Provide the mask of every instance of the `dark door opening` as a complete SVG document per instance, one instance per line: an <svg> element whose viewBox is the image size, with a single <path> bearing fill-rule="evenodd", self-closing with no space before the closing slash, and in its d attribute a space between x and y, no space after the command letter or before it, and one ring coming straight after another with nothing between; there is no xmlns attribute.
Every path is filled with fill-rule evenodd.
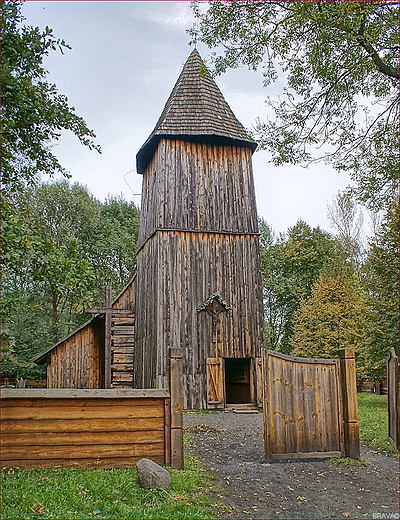
<svg viewBox="0 0 400 520"><path fill-rule="evenodd" d="M226 398L226 404L235 404L250 403L250 359L242 358L237 359L227 358L225 361L225 376Z"/></svg>

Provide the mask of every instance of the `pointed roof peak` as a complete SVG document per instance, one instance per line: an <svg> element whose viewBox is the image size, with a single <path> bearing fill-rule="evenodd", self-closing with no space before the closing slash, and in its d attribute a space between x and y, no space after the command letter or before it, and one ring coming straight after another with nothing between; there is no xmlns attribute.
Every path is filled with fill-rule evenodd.
<svg viewBox="0 0 400 520"><path fill-rule="evenodd" d="M137 154L137 172L143 174L154 153L158 143L162 137L168 137L185 138L213 143L223 143L238 144L249 147L254 151L257 145L250 137L243 126L236 118L215 82L212 78L196 48L194 48L187 59L155 127L147 140Z"/></svg>

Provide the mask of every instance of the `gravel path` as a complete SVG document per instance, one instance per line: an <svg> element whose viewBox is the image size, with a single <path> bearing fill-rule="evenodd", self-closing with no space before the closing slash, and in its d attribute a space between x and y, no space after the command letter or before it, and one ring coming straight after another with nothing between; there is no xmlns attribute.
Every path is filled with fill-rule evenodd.
<svg viewBox="0 0 400 520"><path fill-rule="evenodd" d="M263 413L249 414L226 412L204 414L184 414L185 433L192 434L188 451L204 459L206 465L219 479L217 494L221 496L228 509L225 519L345 519L367 519L399 518L399 464L397 459L362 448L363 465L345 465L322 460L304 461L291 461L266 463L263 454Z"/></svg>

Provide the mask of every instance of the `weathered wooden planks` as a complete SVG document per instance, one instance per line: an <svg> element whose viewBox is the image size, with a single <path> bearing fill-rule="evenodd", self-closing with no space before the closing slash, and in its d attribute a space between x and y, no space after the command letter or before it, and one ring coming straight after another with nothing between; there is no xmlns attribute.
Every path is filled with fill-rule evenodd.
<svg viewBox="0 0 400 520"><path fill-rule="evenodd" d="M138 290L149 294L137 310L134 380L134 387L163 387L167 378L167 346L180 345L184 350L184 370L185 408L202 408L206 397L205 378L207 357L216 357L212 334L212 318L206 313L198 313L197 308L215 291L219 292L234 310L220 315L217 326L217 350L221 358L255 358L260 356L260 348L264 343L261 285L257 284L259 268L258 237L249 237L170 232L160 233L147 243L138 260L138 265L146 266L146 271L138 281ZM198 261L188 261L189 256ZM247 294L243 290L247 285ZM244 257L243 250L248 252Z"/></svg>
<svg viewBox="0 0 400 520"><path fill-rule="evenodd" d="M179 468L183 467L182 404L182 349L172 349L170 368L170 391L165 389L26 389L1 389L1 427L2 467L17 467L25 469L40 467L78 467L82 466L112 468L133 466L139 458L147 457L159 463Z"/></svg>
<svg viewBox="0 0 400 520"><path fill-rule="evenodd" d="M135 315L133 312L122 317L117 314L111 314L111 361L110 365L111 377L111 388L131 388L133 383L134 343L134 331ZM113 305L113 312L116 312L118 306L120 309L124 304L128 306L133 306L133 288L128 286Z"/></svg>
<svg viewBox="0 0 400 520"><path fill-rule="evenodd" d="M48 353L47 376L47 388L100 388L104 387L104 322L99 319L94 319L85 326L69 337Z"/></svg>
<svg viewBox="0 0 400 520"><path fill-rule="evenodd" d="M45 467L65 467L83 465L94 467L132 467L139 458L148 457L165 464L165 460L171 460L170 426L167 431L168 441L166 443L166 424L170 425L170 396L166 391L149 391L147 398L145 390L140 391L40 390L3 390L1 406L2 418L1 425L2 467L18 466L22 468Z"/></svg>
<svg viewBox="0 0 400 520"><path fill-rule="evenodd" d="M342 397L342 387L338 360L297 358L270 351L263 351L265 452L268 459L327 457L338 456L345 453L345 445Z"/></svg>
<svg viewBox="0 0 400 520"><path fill-rule="evenodd" d="M395 353L396 352L392 348L387 363L387 384L388 406L388 430L389 438L399 450L399 360Z"/></svg>
<svg viewBox="0 0 400 520"><path fill-rule="evenodd" d="M258 229L251 161L251 151L248 147L238 146L217 145L189 142L176 139L161 139L157 151L144 176L143 181L141 220L138 244L139 248L158 228L173 229L189 229L207 231L221 231L233 233L257 233Z"/></svg>
<svg viewBox="0 0 400 520"><path fill-rule="evenodd" d="M264 332L257 217L255 203L250 150L246 147L187 142L177 139L161 139L154 157L144 175L136 286L138 304L136 311L134 387L164 387L168 379L168 348L178 346L183 348L184 408L205 408L207 401L207 358L219 358L222 367L223 358L253 358L251 397L255 402L256 394L255 358L259 356L264 343ZM197 308L214 292L218 292L234 310L220 315L215 331L208 313L198 313ZM221 373L221 400L217 406L224 406L224 385Z"/></svg>

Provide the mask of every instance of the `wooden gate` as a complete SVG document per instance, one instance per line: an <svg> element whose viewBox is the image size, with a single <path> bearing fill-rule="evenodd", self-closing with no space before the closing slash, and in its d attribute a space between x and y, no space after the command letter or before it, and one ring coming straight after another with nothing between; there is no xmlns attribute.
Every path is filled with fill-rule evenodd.
<svg viewBox="0 0 400 520"><path fill-rule="evenodd" d="M358 414L356 396L355 373L348 367L354 365L354 351L350 349L342 349L344 353L340 360L298 358L267 350L263 351L263 384L265 457L269 460L295 458L336 457L346 455L359 459L358 422Z"/></svg>
<svg viewBox="0 0 400 520"><path fill-rule="evenodd" d="M224 407L224 390L223 367L223 362L222 358L207 358L207 408L211 409Z"/></svg>

